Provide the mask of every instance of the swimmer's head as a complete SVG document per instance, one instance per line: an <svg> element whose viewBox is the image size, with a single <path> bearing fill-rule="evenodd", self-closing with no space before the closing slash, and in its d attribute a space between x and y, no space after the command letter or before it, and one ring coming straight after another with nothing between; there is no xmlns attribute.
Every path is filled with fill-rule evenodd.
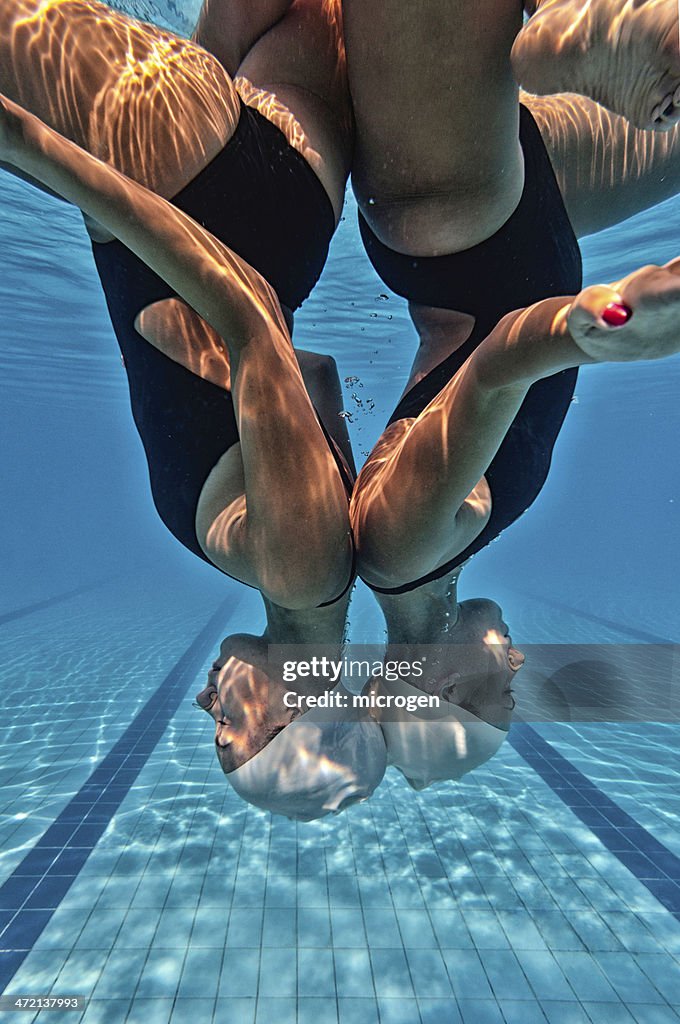
<svg viewBox="0 0 680 1024"><path fill-rule="evenodd" d="M503 743L510 726L514 707L513 682L524 661L524 655L514 647L500 609L493 601L472 599L453 606L447 628L438 631L436 643L399 646L399 658L411 658L422 666L419 673L396 683L384 678L373 679L372 690L389 698L376 713L386 739L389 763L400 769L414 789L421 789L433 782L460 778L492 757ZM439 704L433 708L418 708L410 713L402 700L424 693L436 697Z"/></svg>
<svg viewBox="0 0 680 1024"><path fill-rule="evenodd" d="M457 584L462 566L451 575L402 594L375 594L385 615L388 633L388 656L397 662L400 658L414 661L424 658L422 672L414 684L425 692L463 708L490 724L508 731L514 707L513 686L516 672L524 662L524 656L513 644L500 607L493 600L479 599L457 602Z"/></svg>
<svg viewBox="0 0 680 1024"><path fill-rule="evenodd" d="M426 668L417 686L445 701L462 708L489 724L505 731L509 730L515 705L513 685L518 671L524 663L524 654L514 646L501 609L495 602L487 599L474 599L461 602L456 608L456 618L439 645L433 645L431 663Z"/></svg>
<svg viewBox="0 0 680 1024"><path fill-rule="evenodd" d="M303 702L291 708L291 684L272 671L268 663L268 647L263 638L240 634L225 640L204 688L195 700L215 719L215 744L219 762L230 784L242 798L260 808L306 822L337 812L370 796L382 779L386 765L386 748L381 730L365 711L354 707L350 695L342 690L342 701L328 708L310 708Z"/></svg>
<svg viewBox="0 0 680 1024"><path fill-rule="evenodd" d="M219 655L209 672L206 686L196 697L197 704L215 720L215 742L217 757L224 772L229 773L237 769L260 751L287 725L300 713L299 709L285 707L284 696L289 686L267 672L267 646L263 638L244 634L237 634L226 638L222 643Z"/></svg>

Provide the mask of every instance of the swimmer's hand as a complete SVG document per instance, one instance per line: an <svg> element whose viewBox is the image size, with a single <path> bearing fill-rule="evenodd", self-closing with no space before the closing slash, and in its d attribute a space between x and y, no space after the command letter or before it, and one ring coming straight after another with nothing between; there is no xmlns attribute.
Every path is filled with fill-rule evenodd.
<svg viewBox="0 0 680 1024"><path fill-rule="evenodd" d="M610 286L598 285L584 289L574 300L567 312L567 330L582 351L597 362L627 362L659 359L680 352L680 259L676 259L663 266L645 266Z"/></svg>

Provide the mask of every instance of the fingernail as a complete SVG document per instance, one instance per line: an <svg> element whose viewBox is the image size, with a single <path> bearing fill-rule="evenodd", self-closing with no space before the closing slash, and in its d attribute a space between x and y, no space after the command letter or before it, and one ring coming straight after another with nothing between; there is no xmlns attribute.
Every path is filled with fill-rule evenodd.
<svg viewBox="0 0 680 1024"><path fill-rule="evenodd" d="M629 321L633 314L632 309L624 303L620 302L611 302L605 308L601 315L603 321L610 327L614 328L623 326Z"/></svg>

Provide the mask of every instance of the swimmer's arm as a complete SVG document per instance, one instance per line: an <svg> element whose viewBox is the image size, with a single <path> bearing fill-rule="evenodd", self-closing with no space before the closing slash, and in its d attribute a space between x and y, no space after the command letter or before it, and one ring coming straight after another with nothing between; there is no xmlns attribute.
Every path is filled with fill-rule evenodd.
<svg viewBox="0 0 680 1024"><path fill-rule="evenodd" d="M537 97L522 93L521 100L530 110L536 120L549 153L576 236L582 237L613 225L676 194L680 189L680 125L666 132L637 130L622 117L612 113L591 100L575 94L565 94Z"/></svg>
<svg viewBox="0 0 680 1024"><path fill-rule="evenodd" d="M171 287L231 345L245 344L255 336L281 332L288 335L276 294L261 275L189 217L168 202L60 136L38 119L7 99L0 98L0 159L76 206L106 228L134 252Z"/></svg>
<svg viewBox="0 0 680 1024"><path fill-rule="evenodd" d="M506 316L436 397L415 420L392 425L375 448L358 479L352 501L351 514L357 541L359 574L371 585L391 587L412 581L455 558L478 535L488 518L489 496L483 478L533 382L566 368L593 362L574 342L566 326L572 300L558 297ZM597 309L598 293L593 289L592 304Z"/></svg>

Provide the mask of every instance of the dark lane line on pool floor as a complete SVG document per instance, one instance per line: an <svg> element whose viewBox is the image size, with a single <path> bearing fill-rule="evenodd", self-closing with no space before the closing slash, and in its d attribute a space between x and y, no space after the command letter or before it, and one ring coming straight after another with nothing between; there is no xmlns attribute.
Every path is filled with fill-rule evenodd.
<svg viewBox="0 0 680 1024"><path fill-rule="evenodd" d="M671 646L678 644L678 640L673 640L630 625L589 612L567 603L542 596L538 597L528 591L513 588L517 594L523 596L559 611L567 612L580 618L598 625L602 625L624 635L628 636L637 643ZM604 644L609 641L600 641Z"/></svg>
<svg viewBox="0 0 680 1024"><path fill-rule="evenodd" d="M613 856L619 860L679 922L680 920L680 859L611 799L591 780L562 755L531 726L524 722L512 726L508 739L512 746L572 811L593 833Z"/></svg>
<svg viewBox="0 0 680 1024"><path fill-rule="evenodd" d="M234 611L234 598L228 598L220 606L176 663L106 756L0 888L0 993L6 988L70 888L124 799L134 784L201 668Z"/></svg>
<svg viewBox="0 0 680 1024"><path fill-rule="evenodd" d="M108 577L108 578L72 589L10 611L0 614L0 626L47 608L100 588L118 577Z"/></svg>

